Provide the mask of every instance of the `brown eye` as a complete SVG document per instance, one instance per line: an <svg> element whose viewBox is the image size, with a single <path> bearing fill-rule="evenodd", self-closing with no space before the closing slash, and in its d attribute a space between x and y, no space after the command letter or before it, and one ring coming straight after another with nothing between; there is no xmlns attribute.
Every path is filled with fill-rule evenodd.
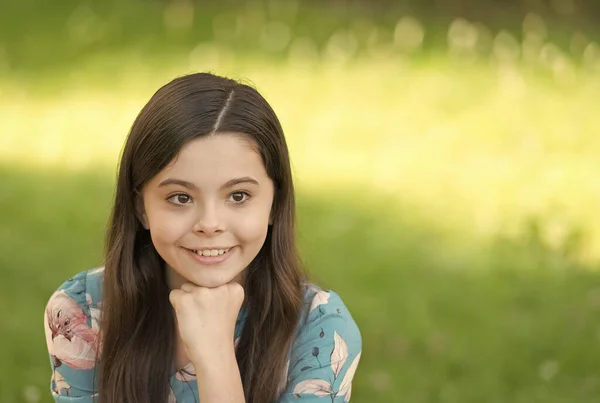
<svg viewBox="0 0 600 403"><path fill-rule="evenodd" d="M177 201L181 204L187 204L185 203L189 202L189 196L182 194L178 195L177 196Z"/></svg>
<svg viewBox="0 0 600 403"><path fill-rule="evenodd" d="M231 202L232 201L235 203L241 203L246 202L249 196L246 192L235 192L230 195Z"/></svg>
<svg viewBox="0 0 600 403"><path fill-rule="evenodd" d="M168 201L176 205L183 205L188 203L191 201L191 197L185 194L176 194L169 197Z"/></svg>

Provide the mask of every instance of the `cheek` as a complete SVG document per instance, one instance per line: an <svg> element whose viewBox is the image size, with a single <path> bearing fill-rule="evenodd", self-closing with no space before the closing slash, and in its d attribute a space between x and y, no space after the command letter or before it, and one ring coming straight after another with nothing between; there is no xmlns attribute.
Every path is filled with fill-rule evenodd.
<svg viewBox="0 0 600 403"><path fill-rule="evenodd" d="M235 231L239 238L247 242L258 241L263 241L266 236L268 228L268 221L269 215L262 212L255 212L257 213L247 214L235 221Z"/></svg>
<svg viewBox="0 0 600 403"><path fill-rule="evenodd" d="M156 212L158 213L148 215L148 219L150 224L150 230L153 243L158 244L173 243L176 241L189 231L189 221L184 214L171 214L163 212Z"/></svg>

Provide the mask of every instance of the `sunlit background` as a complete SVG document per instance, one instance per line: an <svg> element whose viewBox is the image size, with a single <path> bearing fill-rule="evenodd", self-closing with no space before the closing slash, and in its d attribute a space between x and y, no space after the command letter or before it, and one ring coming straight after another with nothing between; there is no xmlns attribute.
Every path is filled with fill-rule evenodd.
<svg viewBox="0 0 600 403"><path fill-rule="evenodd" d="M210 71L251 82L270 101L281 120L288 139L298 191L300 249L316 281L340 293L362 330L364 350L353 388L353 402L528 403L596 402L600 393L600 223L597 212L600 197L600 37L600 5L592 0L462 0L208 2L185 0L142 1L1 0L0 15L0 402L50 402L50 367L43 335L43 310L48 297L69 275L102 264L103 233L112 197L118 154L135 116L154 91L175 76L197 71Z"/></svg>

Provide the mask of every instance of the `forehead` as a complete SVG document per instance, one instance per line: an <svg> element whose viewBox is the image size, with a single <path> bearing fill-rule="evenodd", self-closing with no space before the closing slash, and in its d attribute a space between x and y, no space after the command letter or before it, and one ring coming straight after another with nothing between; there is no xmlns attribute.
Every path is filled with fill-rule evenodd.
<svg viewBox="0 0 600 403"><path fill-rule="evenodd" d="M171 162L158 174L156 179L162 180L166 177L184 179L195 183L200 186L204 184L209 185L213 183L220 186L224 182L236 177L247 176L253 176L257 178L266 178L267 174L255 143L245 135L234 133L218 133L218 134L200 137L190 141L182 148L176 158Z"/></svg>

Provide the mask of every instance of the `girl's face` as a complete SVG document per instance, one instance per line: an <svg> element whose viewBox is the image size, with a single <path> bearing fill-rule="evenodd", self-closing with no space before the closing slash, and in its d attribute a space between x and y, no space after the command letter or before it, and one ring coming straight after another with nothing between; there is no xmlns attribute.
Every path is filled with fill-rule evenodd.
<svg viewBox="0 0 600 403"><path fill-rule="evenodd" d="M274 186L265 169L254 143L244 135L233 133L220 133L192 140L183 147L177 157L144 187L138 211L144 227L150 230L151 238L155 248L168 265L168 279L170 288L177 288L185 282L191 282L199 286L216 287L234 280L240 282L243 271L256 256L263 245L267 234L274 194Z"/></svg>

